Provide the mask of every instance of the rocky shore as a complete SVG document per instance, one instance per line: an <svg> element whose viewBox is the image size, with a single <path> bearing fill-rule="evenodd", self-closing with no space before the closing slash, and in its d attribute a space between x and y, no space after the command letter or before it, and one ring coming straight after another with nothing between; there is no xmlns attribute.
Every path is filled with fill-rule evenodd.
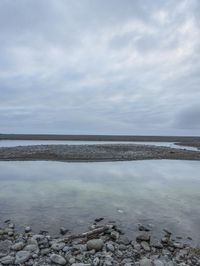
<svg viewBox="0 0 200 266"><path fill-rule="evenodd" d="M60 228L60 237L51 237L45 230L38 234L34 234L29 226L24 229L24 233L17 233L15 230L15 225L9 221L5 221L5 227L0 230L0 266L8 265L31 266L69 265L74 266L148 266L153 266L200 265L200 249L192 247L186 243L180 238L174 237L167 229L163 230L163 237L159 241L152 238L150 227L139 224L135 239L130 239L122 233L121 229L117 226L115 222L111 222L106 224L103 223L103 217L95 220L94 224L90 226L87 232L80 234L71 234L64 228Z"/></svg>
<svg viewBox="0 0 200 266"><path fill-rule="evenodd" d="M45 145L23 146L4 148L0 148L0 161L15 160L23 160L21 161L30 160L41 160L64 161L123 161L134 160L157 159L168 159L191 160L200 160L200 151L192 151L181 149L176 149L172 148L147 145L123 144L101 144L97 145Z"/></svg>

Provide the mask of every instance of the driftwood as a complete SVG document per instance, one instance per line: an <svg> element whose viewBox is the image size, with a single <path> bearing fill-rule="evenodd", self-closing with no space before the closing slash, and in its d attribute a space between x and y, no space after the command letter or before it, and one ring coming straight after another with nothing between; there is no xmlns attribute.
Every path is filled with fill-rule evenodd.
<svg viewBox="0 0 200 266"><path fill-rule="evenodd" d="M94 229L87 232L82 233L80 234L74 235L70 235L64 238L58 240L58 242L68 242L74 239L83 238L88 238L93 236L98 235L105 232L106 231L113 228L113 225L104 225L104 226L97 228Z"/></svg>

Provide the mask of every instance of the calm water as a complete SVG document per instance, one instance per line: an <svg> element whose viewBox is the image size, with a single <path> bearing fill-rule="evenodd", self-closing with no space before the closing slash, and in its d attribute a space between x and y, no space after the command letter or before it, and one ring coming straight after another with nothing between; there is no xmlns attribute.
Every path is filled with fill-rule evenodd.
<svg viewBox="0 0 200 266"><path fill-rule="evenodd" d="M150 145L167 147L179 149L184 149L194 151L198 151L198 149L194 147L184 146L176 145L175 143L171 142L150 142L146 141L140 142L136 141L132 142L114 141L58 141L52 140L54 141L48 140L0 140L0 147L14 147L19 146L38 145L42 145L61 144L75 145L86 144L111 144L126 144L130 143L131 144L137 144Z"/></svg>
<svg viewBox="0 0 200 266"><path fill-rule="evenodd" d="M11 218L18 226L31 225L36 232L42 229L46 229L53 233L57 233L60 226L64 226L72 230L85 230L87 225L93 221L96 217L106 217L106 219L113 219L122 224L125 231L133 234L137 227L138 222L153 224L155 233L158 234L162 228L166 227L178 234L182 234L192 236L196 241L200 242L199 230L200 226L200 162L186 161L154 160L148 161L118 162L94 163L83 163L41 162L0 162L0 219L1 223L5 220Z"/></svg>

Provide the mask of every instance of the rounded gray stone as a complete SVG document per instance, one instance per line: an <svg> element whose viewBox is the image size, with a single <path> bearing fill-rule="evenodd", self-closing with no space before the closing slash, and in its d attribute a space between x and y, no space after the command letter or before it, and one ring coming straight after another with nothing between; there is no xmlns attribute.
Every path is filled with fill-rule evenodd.
<svg viewBox="0 0 200 266"><path fill-rule="evenodd" d="M140 260L139 263L140 266L153 266L152 261L151 259L144 258Z"/></svg>
<svg viewBox="0 0 200 266"><path fill-rule="evenodd" d="M1 258L0 262L4 265L12 265L14 262L15 258L11 256L8 255L8 256Z"/></svg>
<svg viewBox="0 0 200 266"><path fill-rule="evenodd" d="M24 245L24 243L22 242L18 242L16 243L12 246L12 250L17 251L19 251L23 249Z"/></svg>
<svg viewBox="0 0 200 266"><path fill-rule="evenodd" d="M51 261L54 263L61 265L66 265L66 263L67 263L65 258L60 255L54 254L53 253L50 257Z"/></svg>
<svg viewBox="0 0 200 266"><path fill-rule="evenodd" d="M56 242L52 244L51 248L56 251L59 251L65 247L65 243L60 242L62 243L56 243Z"/></svg>
<svg viewBox="0 0 200 266"><path fill-rule="evenodd" d="M161 260L157 259L153 261L153 265L156 266L165 266L165 265Z"/></svg>
<svg viewBox="0 0 200 266"><path fill-rule="evenodd" d="M31 256L31 253L28 251L22 250L24 251L20 251L16 253L16 257L15 264L18 264L23 263L27 261L28 261Z"/></svg>
<svg viewBox="0 0 200 266"><path fill-rule="evenodd" d="M94 250L98 251L102 249L104 244L103 240L101 239L91 239L93 240L89 240L87 243L87 249L90 250L94 249Z"/></svg>

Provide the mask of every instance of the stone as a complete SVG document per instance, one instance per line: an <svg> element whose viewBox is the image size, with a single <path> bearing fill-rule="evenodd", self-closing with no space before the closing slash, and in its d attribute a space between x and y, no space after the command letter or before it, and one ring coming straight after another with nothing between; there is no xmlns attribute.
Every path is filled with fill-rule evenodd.
<svg viewBox="0 0 200 266"><path fill-rule="evenodd" d="M75 258L73 257L72 256L69 260L70 265L71 264L74 264L75 262Z"/></svg>
<svg viewBox="0 0 200 266"><path fill-rule="evenodd" d="M115 231L112 231L110 235L112 239L116 241L117 240L119 239L119 232Z"/></svg>
<svg viewBox="0 0 200 266"><path fill-rule="evenodd" d="M17 251L19 251L23 249L24 247L24 243L22 242L19 242L15 243L12 247L11 246L12 250Z"/></svg>
<svg viewBox="0 0 200 266"><path fill-rule="evenodd" d="M50 249L49 248L45 248L40 250L41 255L46 255L50 253Z"/></svg>
<svg viewBox="0 0 200 266"><path fill-rule="evenodd" d="M30 245L25 246L24 250L27 251L32 252L30 253L35 252L37 253L39 251L38 246L33 244L28 244Z"/></svg>
<svg viewBox="0 0 200 266"><path fill-rule="evenodd" d="M13 236L14 235L14 231L13 230L9 230L8 232L8 236Z"/></svg>
<svg viewBox="0 0 200 266"><path fill-rule="evenodd" d="M126 245L122 244L120 244L118 248L120 249L118 250L126 250L127 249Z"/></svg>
<svg viewBox="0 0 200 266"><path fill-rule="evenodd" d="M60 229L60 233L61 235L65 235L69 230L64 227L61 227Z"/></svg>
<svg viewBox="0 0 200 266"><path fill-rule="evenodd" d="M54 263L61 265L65 265L67 262L65 258L60 255L54 254L53 253L50 257L50 260Z"/></svg>
<svg viewBox="0 0 200 266"><path fill-rule="evenodd" d="M62 250L64 251L62 252L68 252L68 251L72 249L70 248L72 247L65 245Z"/></svg>
<svg viewBox="0 0 200 266"><path fill-rule="evenodd" d="M150 230L149 226L145 226L141 224L139 224L138 227L139 231L144 231L149 232Z"/></svg>
<svg viewBox="0 0 200 266"><path fill-rule="evenodd" d="M32 239L37 240L35 241L40 241L44 239L45 237L45 236L41 234L37 234L33 236Z"/></svg>
<svg viewBox="0 0 200 266"><path fill-rule="evenodd" d="M88 263L87 264L83 263L73 263L72 266L92 266L92 264Z"/></svg>
<svg viewBox="0 0 200 266"><path fill-rule="evenodd" d="M15 227L16 226L12 223L11 222L8 226L9 228L14 229Z"/></svg>
<svg viewBox="0 0 200 266"><path fill-rule="evenodd" d="M184 247L184 245L183 244L178 242L174 242L173 245L173 247L181 249L185 248Z"/></svg>
<svg viewBox="0 0 200 266"><path fill-rule="evenodd" d="M22 250L24 251L19 251L16 253L16 257L15 264L18 264L23 263L29 260L31 256L31 253L28 251L26 251Z"/></svg>
<svg viewBox="0 0 200 266"><path fill-rule="evenodd" d="M121 244L128 245L132 242L130 240L128 237L124 236L123 235L120 239L119 243Z"/></svg>
<svg viewBox="0 0 200 266"><path fill-rule="evenodd" d="M100 264L100 260L97 256L93 261L93 265L96 266L98 266Z"/></svg>
<svg viewBox="0 0 200 266"><path fill-rule="evenodd" d="M25 233L27 233L31 232L31 228L32 227L28 226L26 227L25 228Z"/></svg>
<svg viewBox="0 0 200 266"><path fill-rule="evenodd" d="M12 256L8 256L10 255L6 256L2 258L1 258L0 262L4 265L12 265L14 262L15 258Z"/></svg>
<svg viewBox="0 0 200 266"><path fill-rule="evenodd" d="M140 266L153 266L152 261L151 259L144 258L140 260L139 263Z"/></svg>
<svg viewBox="0 0 200 266"><path fill-rule="evenodd" d="M12 242L8 240L3 240L5 241L0 241L0 257L2 257L8 255L10 251L12 244Z"/></svg>
<svg viewBox="0 0 200 266"><path fill-rule="evenodd" d="M141 246L137 243L134 243L132 244L135 250L139 252L141 250Z"/></svg>
<svg viewBox="0 0 200 266"><path fill-rule="evenodd" d="M96 217L95 222L99 222L105 219L102 217L99 218L97 218Z"/></svg>
<svg viewBox="0 0 200 266"><path fill-rule="evenodd" d="M154 260L153 262L153 266L165 266L165 263L160 260Z"/></svg>
<svg viewBox="0 0 200 266"><path fill-rule="evenodd" d="M58 251L59 251L65 247L65 243L61 242L60 243L54 242L51 247L53 250Z"/></svg>
<svg viewBox="0 0 200 266"><path fill-rule="evenodd" d="M162 243L167 244L169 242L169 238L167 237L163 237L161 240Z"/></svg>
<svg viewBox="0 0 200 266"><path fill-rule="evenodd" d="M144 232L140 234L136 237L136 240L141 241L149 241L150 239L150 235L146 232Z"/></svg>
<svg viewBox="0 0 200 266"><path fill-rule="evenodd" d="M29 244L38 245L38 244L37 240L32 237L33 238L29 238L27 242Z"/></svg>
<svg viewBox="0 0 200 266"><path fill-rule="evenodd" d="M103 240L101 239L93 239L88 241L87 242L87 249L90 250L95 249L93 250L98 251L102 249L104 244Z"/></svg>
<svg viewBox="0 0 200 266"><path fill-rule="evenodd" d="M149 245L146 241L142 241L141 244L141 246L145 251L150 252L150 250L151 250Z"/></svg>
<svg viewBox="0 0 200 266"><path fill-rule="evenodd" d="M107 243L106 247L108 251L114 252L115 248L114 247L111 243Z"/></svg>
<svg viewBox="0 0 200 266"><path fill-rule="evenodd" d="M166 264L160 260L158 259L157 259L153 261L153 266L165 266Z"/></svg>
<svg viewBox="0 0 200 266"><path fill-rule="evenodd" d="M151 239L151 246L157 248L158 249L162 249L163 247L163 246L160 242L159 240L155 239Z"/></svg>

